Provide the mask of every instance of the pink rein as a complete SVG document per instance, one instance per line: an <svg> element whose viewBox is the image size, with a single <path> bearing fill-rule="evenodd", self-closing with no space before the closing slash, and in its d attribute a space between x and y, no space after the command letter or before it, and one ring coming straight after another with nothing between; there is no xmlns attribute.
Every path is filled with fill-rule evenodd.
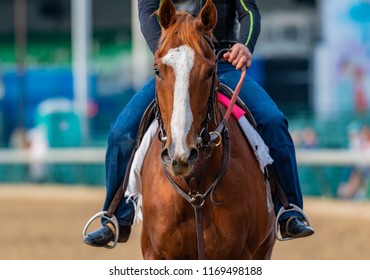
<svg viewBox="0 0 370 280"><path fill-rule="evenodd" d="M242 70L241 76L239 81L234 91L234 93L231 99L231 100L220 94L218 96L219 101L224 105L227 106L227 110L224 116L225 121L227 122L232 112L234 114L237 119L238 119L245 113L241 108L237 106L234 111L234 106L235 104L243 84L246 73L246 70Z"/></svg>

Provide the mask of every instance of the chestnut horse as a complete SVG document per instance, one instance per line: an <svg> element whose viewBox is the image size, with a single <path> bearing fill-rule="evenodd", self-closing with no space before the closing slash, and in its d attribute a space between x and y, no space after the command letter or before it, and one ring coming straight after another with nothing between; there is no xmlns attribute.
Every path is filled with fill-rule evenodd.
<svg viewBox="0 0 370 280"><path fill-rule="evenodd" d="M153 139L143 165L142 178L143 218L141 244L144 259L270 259L275 239L273 227L275 217L272 207L268 205L268 194L263 174L254 154L242 133L235 119L231 118L226 126L222 114L226 109L219 108L217 100L216 56L212 48L212 32L217 20L217 11L211 0L207 0L198 17L194 19L190 14L176 10L171 0L164 0L158 11L159 20L162 27L162 34L159 47L155 54L155 60L157 116L159 124L159 137Z"/></svg>

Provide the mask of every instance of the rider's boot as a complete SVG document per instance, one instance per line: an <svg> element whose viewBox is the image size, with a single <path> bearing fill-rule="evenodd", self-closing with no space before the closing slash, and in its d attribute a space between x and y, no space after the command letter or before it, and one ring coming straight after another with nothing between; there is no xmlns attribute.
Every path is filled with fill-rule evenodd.
<svg viewBox="0 0 370 280"><path fill-rule="evenodd" d="M289 239L305 237L312 235L314 232L313 228L307 223L305 219L301 217L292 216L288 218L281 221L280 222L279 220L281 237L284 239Z"/></svg>
<svg viewBox="0 0 370 280"><path fill-rule="evenodd" d="M116 232L114 226L110 223L109 222L107 223L97 230L92 232L85 236L84 240L83 240L86 244L97 247L103 247L107 246L110 242L114 241ZM129 238L131 231L131 226L121 225L119 225L119 237L118 242L121 243L127 242Z"/></svg>

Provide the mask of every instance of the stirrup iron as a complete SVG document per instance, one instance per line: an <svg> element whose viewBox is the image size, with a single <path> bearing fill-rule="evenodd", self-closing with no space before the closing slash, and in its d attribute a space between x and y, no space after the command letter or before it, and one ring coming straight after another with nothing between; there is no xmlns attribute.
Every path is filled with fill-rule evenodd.
<svg viewBox="0 0 370 280"><path fill-rule="evenodd" d="M82 233L84 238L87 236L86 232L93 221L99 217L107 219L113 226L115 230L115 238L112 242L114 243L110 245L111 242L103 247L106 247L104 248L112 249L115 247L118 242L119 236L119 227L117 218L113 215L112 217L109 217L107 214L108 211L102 211L100 212L99 212L90 218L90 219L85 226Z"/></svg>
<svg viewBox="0 0 370 280"><path fill-rule="evenodd" d="M283 238L280 233L280 230L279 219L282 214L287 212L294 211L300 213L303 217L307 226L311 226L309 221L307 217L301 208L300 209L297 205L290 203L291 208L286 209L283 207L281 207L276 217L275 226L275 233L276 239L278 239L280 241L285 241L290 240L295 238L293 237L289 237Z"/></svg>

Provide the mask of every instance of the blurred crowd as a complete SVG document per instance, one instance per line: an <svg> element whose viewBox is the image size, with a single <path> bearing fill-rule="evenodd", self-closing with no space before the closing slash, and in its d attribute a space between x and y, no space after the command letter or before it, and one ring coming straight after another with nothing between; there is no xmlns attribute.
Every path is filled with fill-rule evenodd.
<svg viewBox="0 0 370 280"><path fill-rule="evenodd" d="M357 164L359 165L349 166L347 169L346 175L342 178L341 182L338 186L335 194L338 198L345 199L350 199L361 200L366 199L366 194L368 190L368 185L370 188L370 167L366 164ZM354 122L349 124L347 128L348 148L353 151L361 151L362 156L366 156L366 152L370 150L370 125L362 125L356 122ZM319 138L314 128L310 126L308 126L301 129L295 130L291 132L293 140L297 149L311 149L320 148L320 143Z"/></svg>
<svg viewBox="0 0 370 280"><path fill-rule="evenodd" d="M350 172L348 180L340 185L337 192L338 197L346 199L364 199L366 196L367 186L370 182L370 166L360 164L358 165L352 166ZM366 125L362 126L356 124L352 124L348 127L349 149L356 151L363 151L365 156L365 152L370 150L370 127Z"/></svg>

